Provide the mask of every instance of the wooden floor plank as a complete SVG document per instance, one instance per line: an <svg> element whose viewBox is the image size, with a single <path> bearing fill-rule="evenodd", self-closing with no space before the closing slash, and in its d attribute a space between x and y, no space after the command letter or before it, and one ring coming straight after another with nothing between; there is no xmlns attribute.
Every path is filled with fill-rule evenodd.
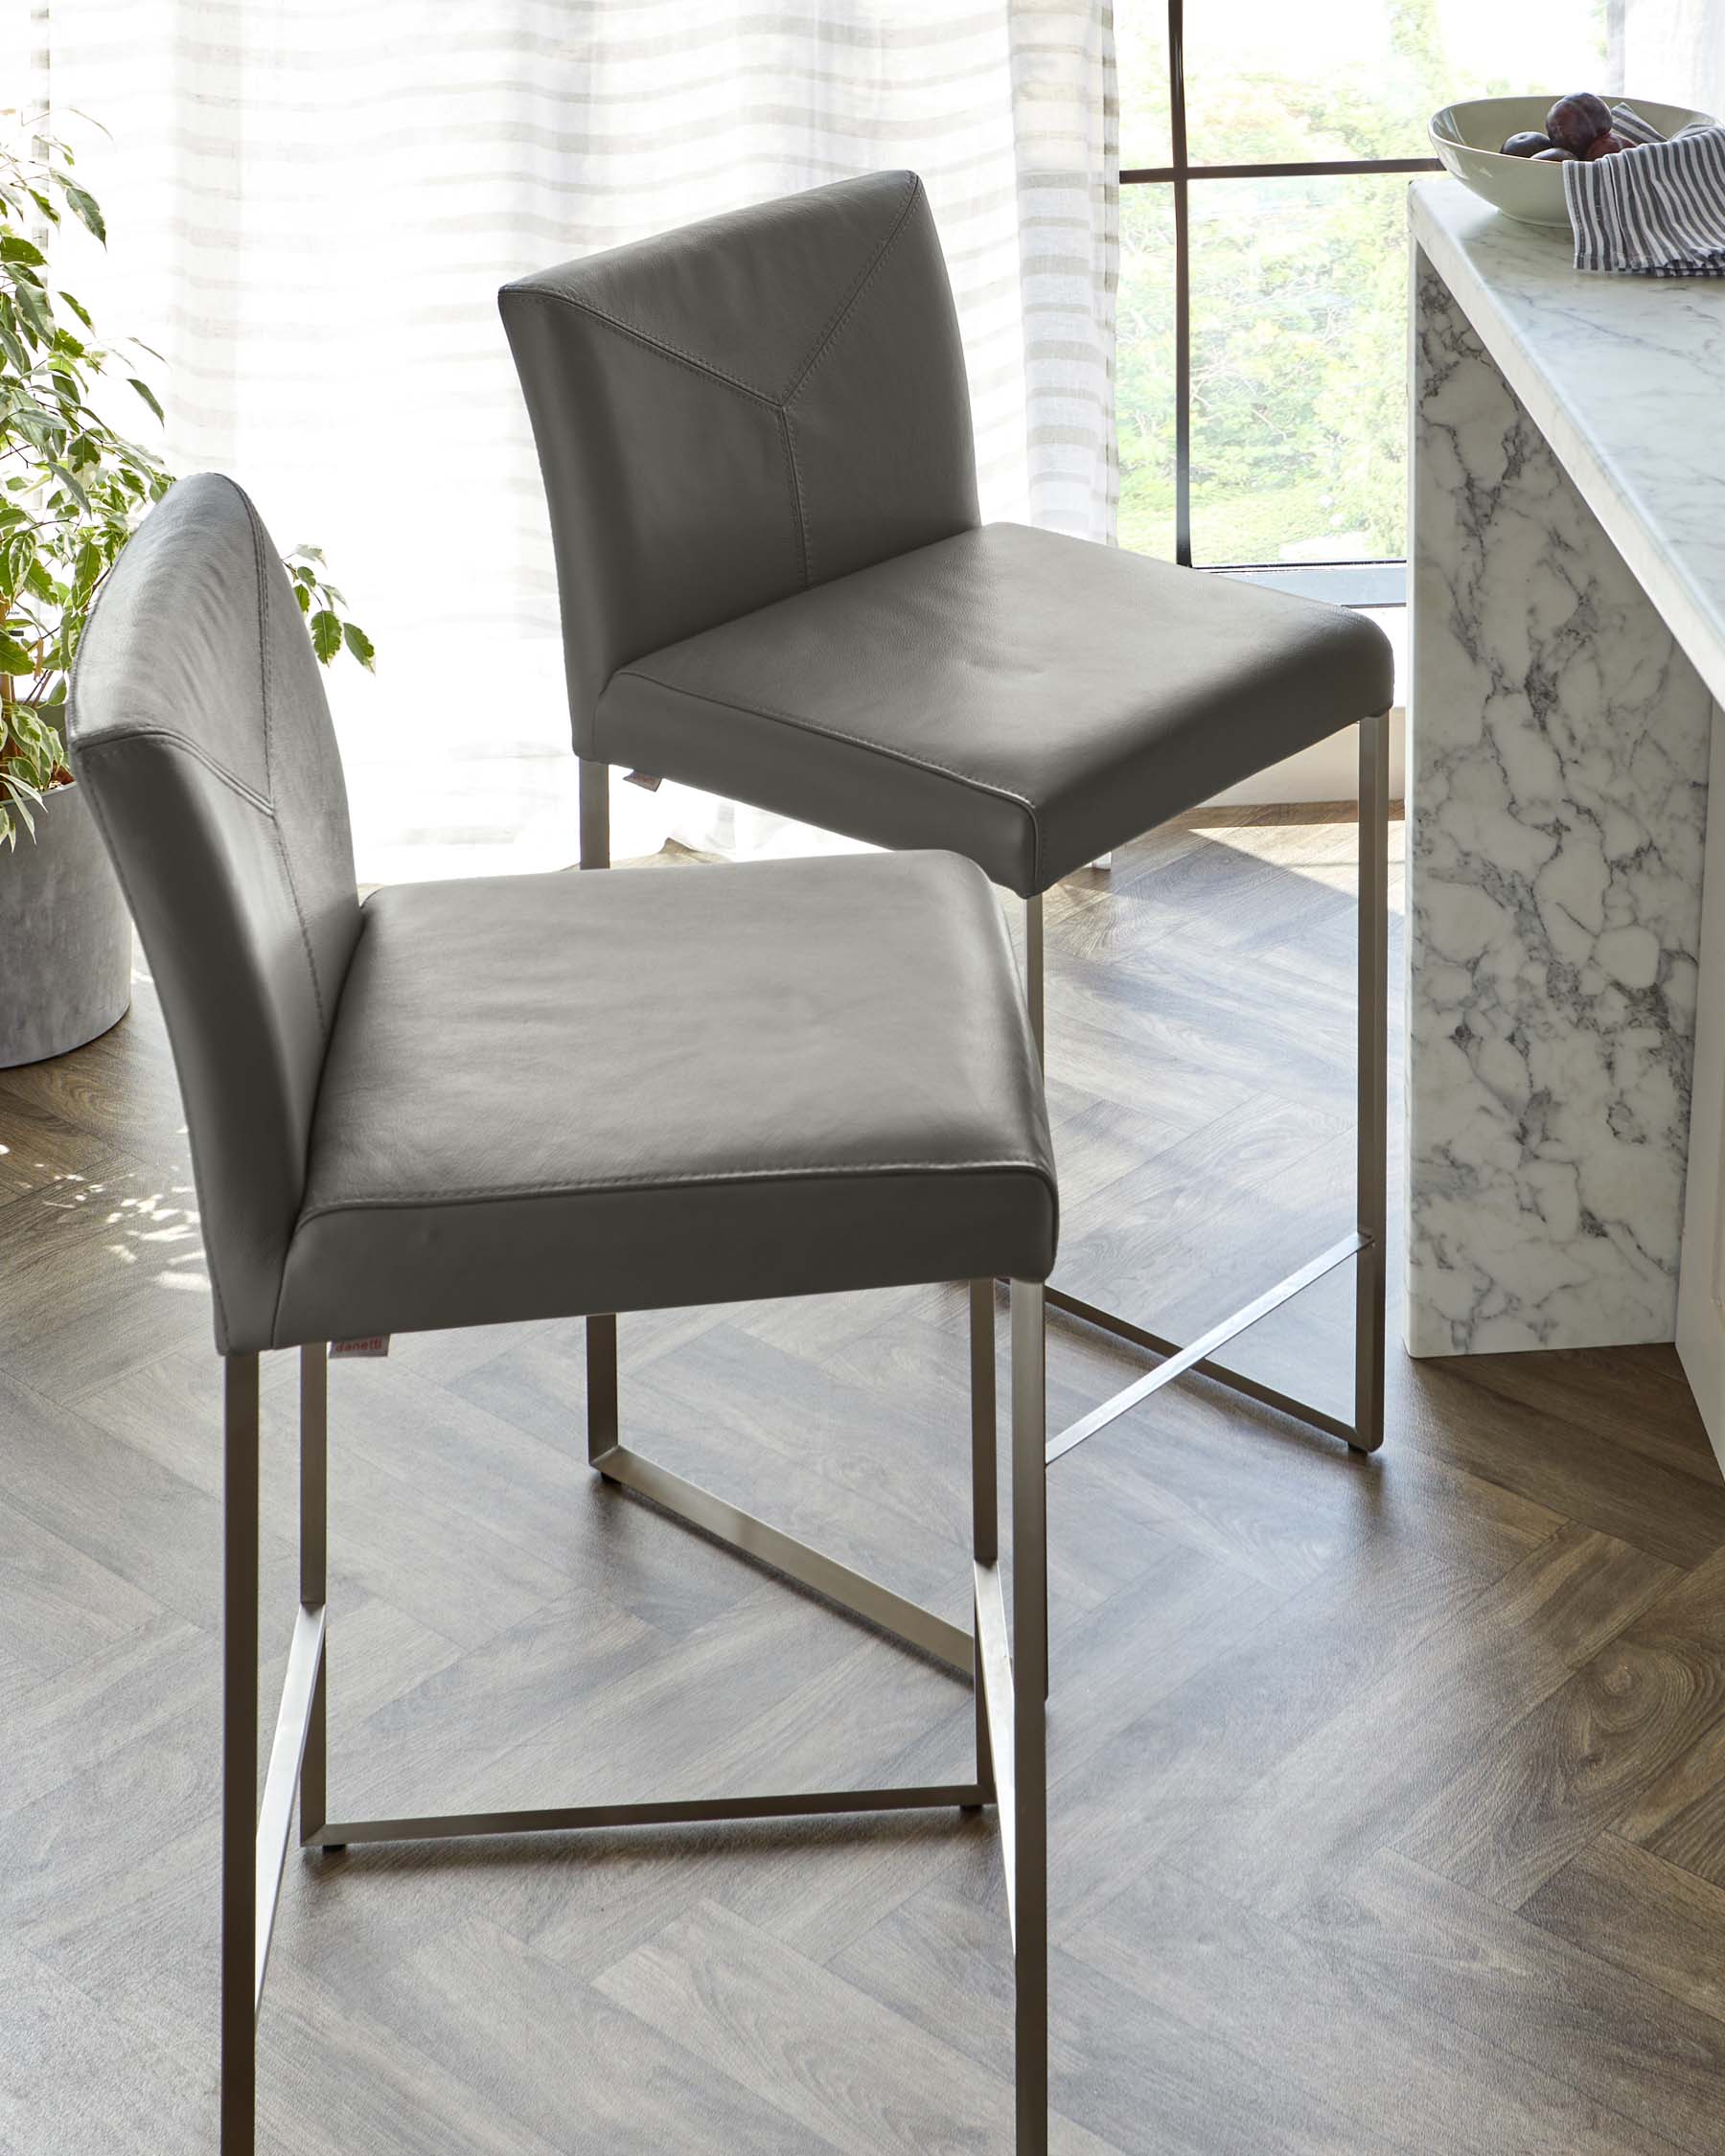
<svg viewBox="0 0 1725 2156"><path fill-rule="evenodd" d="M1495 2156L1506 2148L1540 2156L1617 2156L1627 2150L1665 2152L1674 2143L1625 2117L1602 2116L1598 2099L1576 2089L1572 2074L1511 2058L1486 2030L1454 2018L1418 1982L1401 1981L1387 1961L1349 1958L1346 1939L1320 1927L1295 1931L1162 1869L1147 1874L1066 1942L1066 1954L1163 2007L1184 2029L1205 2030L1255 2068L1278 2071L1347 2122L1337 2147L1383 2141L1411 2152L1437 2149L1448 2156Z"/></svg>
<svg viewBox="0 0 1725 2156"><path fill-rule="evenodd" d="M1004 2146L1010 2132L1011 2085L815 1963L805 1961L710 1901L617 1962L596 1980L600 1992L686 2048L711 2071L739 2078L822 2145L849 2156L873 2156L886 2148L915 2156ZM1059 2156L1104 2156L1109 2145L1057 2114L1051 2123L1050 2147Z"/></svg>
<svg viewBox="0 0 1725 2156"><path fill-rule="evenodd" d="M1425 1871L1395 1852L1387 1850L1356 1869L1346 1887L1317 1898L1300 1916L1305 1929L1355 1957L1387 2001L1428 2009L1500 2049L1523 2068L1562 2083L1633 2125L1701 2156L1714 2156L1725 2109L1725 2029L1714 2019L1485 1899Z"/></svg>
<svg viewBox="0 0 1725 2156"><path fill-rule="evenodd" d="M704 2156L716 2149L758 2150L762 2156L799 2156L832 2148L721 2066L696 2059L675 2034L667 2036L507 1932L475 1917L453 1932L427 1938L407 1958L376 1970L361 1994L384 2042L427 2053L462 2085L482 2092L493 2133L515 2127L547 2149L570 2147L570 2118L579 2115L586 2144L609 2156ZM475 1997L488 2002L483 2016L472 2010Z"/></svg>
<svg viewBox="0 0 1725 2156"><path fill-rule="evenodd" d="M1605 1834L1587 1846L1522 1905L1522 1915L1595 1958L1627 1970L1691 2007L1725 2022L1725 1891L1614 1835Z"/></svg>
<svg viewBox="0 0 1725 2156"><path fill-rule="evenodd" d="M1506 1732L1628 1623L1674 1576L1672 1569L1625 1545L1571 1525L1402 1652L1388 1651L1343 1709L1185 1838L1176 1854L1182 1868L1218 1892L1263 1909L1285 1912L1408 1829L1418 1793L1445 1786L1476 1753L1502 1743Z"/></svg>
<svg viewBox="0 0 1725 2156"><path fill-rule="evenodd" d="M1653 1777L1681 1757L1725 1714L1725 1561L1717 1556L1679 1580L1492 1744L1477 1748L1459 1776L1436 1792L1396 1846L1422 1866L1515 1908L1604 1830Z"/></svg>

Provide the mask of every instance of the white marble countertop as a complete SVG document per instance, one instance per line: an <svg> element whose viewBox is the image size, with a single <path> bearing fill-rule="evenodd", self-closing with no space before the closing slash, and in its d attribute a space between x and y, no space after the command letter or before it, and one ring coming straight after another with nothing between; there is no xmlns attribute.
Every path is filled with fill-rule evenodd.
<svg viewBox="0 0 1725 2156"><path fill-rule="evenodd" d="M1518 398L1717 701L1725 702L1725 279L1671 280L1577 273L1569 233L1523 225L1503 217L1450 177L1415 182L1410 194L1413 234Z"/></svg>

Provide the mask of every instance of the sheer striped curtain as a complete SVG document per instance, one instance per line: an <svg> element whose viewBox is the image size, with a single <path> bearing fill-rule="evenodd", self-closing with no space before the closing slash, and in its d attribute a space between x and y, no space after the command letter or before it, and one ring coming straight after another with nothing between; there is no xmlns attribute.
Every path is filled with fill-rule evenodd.
<svg viewBox="0 0 1725 2156"><path fill-rule="evenodd" d="M1611 27L1614 44L1622 48L1619 77L1632 94L1690 103L1725 118L1725 7L1720 0L1612 0Z"/></svg>
<svg viewBox="0 0 1725 2156"><path fill-rule="evenodd" d="M107 259L73 237L58 266L80 296L160 349L169 456L182 469L221 466L248 485L280 544L317 539L380 654L375 682L339 666L330 679L353 784L362 873L371 878L561 864L574 854L574 799L551 562L538 472L494 301L506 277L747 202L886 166L918 169L934 203L964 327L986 512L1107 539L1115 507L1112 381L1117 163L1111 0L30 0L25 94L104 124L112 139L65 119L110 224ZM714 837L707 805L619 789L617 851L651 851L669 831ZM773 843L759 818L751 831L719 830L742 851Z"/></svg>

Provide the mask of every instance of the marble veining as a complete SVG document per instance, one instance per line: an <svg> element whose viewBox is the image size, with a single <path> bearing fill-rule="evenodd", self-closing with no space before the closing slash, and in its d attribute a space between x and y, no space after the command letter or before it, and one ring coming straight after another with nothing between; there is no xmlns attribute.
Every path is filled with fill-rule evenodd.
<svg viewBox="0 0 1725 2156"><path fill-rule="evenodd" d="M1412 733L1408 767L1410 925L1408 1347L1418 1355L1669 1340L1673 1329L1687 1146L1712 695L1642 582L1649 561L1683 557L1677 527L1648 536L1634 568L1583 498L1547 433L1575 452L1590 414L1552 403L1542 424L1512 391L1443 278L1415 255ZM1625 397L1651 415L1659 390L1624 356ZM1714 446L1711 547L1725 513L1725 458ZM1545 294L1539 318L1550 326L1563 311Z"/></svg>
<svg viewBox="0 0 1725 2156"><path fill-rule="evenodd" d="M1409 191L1413 236L1535 426L1718 701L1725 704L1725 280L1646 280L1577 273L1567 233L1518 224L1495 212L1450 178L1418 182Z"/></svg>

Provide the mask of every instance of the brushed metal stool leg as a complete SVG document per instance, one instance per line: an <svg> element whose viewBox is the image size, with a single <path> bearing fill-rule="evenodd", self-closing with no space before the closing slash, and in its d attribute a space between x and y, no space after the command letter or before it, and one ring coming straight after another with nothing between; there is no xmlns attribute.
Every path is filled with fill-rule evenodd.
<svg viewBox="0 0 1725 2156"><path fill-rule="evenodd" d="M1388 714L1364 719L1359 725L1359 804L1357 1135L1357 1227L1363 1246L1356 1263L1354 1451L1370 1454L1383 1443L1386 1368L1388 948L1388 845L1389 791Z"/></svg>
<svg viewBox="0 0 1725 2156"><path fill-rule="evenodd" d="M616 1316L590 1316L586 1321L587 1413L587 1449L589 1464L596 1466L618 1446L620 1435Z"/></svg>
<svg viewBox="0 0 1725 2156"><path fill-rule="evenodd" d="M313 1343L301 1349L300 1396L300 1602L303 1611L318 1610L327 1606L328 1435L328 1343ZM300 1766L299 1784L300 1842L310 1846L327 1820L327 1627L319 1655Z"/></svg>
<svg viewBox="0 0 1725 2156"><path fill-rule="evenodd" d="M614 1315L601 1315L586 1319L588 1446L588 1461L594 1464L619 1442L618 1410L617 1321ZM582 757L579 762L580 868L585 871L610 867L610 768L606 762Z"/></svg>
<svg viewBox="0 0 1725 2156"><path fill-rule="evenodd" d="M972 1416L973 1554L976 1565L994 1567L999 1555L997 1445L998 1412L995 1367L994 1280L986 1279L970 1282L970 1381ZM973 1594L973 1683L976 1735L976 1778L979 1793L978 1808L996 1799L995 1780L989 1728L981 1613Z"/></svg>
<svg viewBox="0 0 1725 2156"><path fill-rule="evenodd" d="M610 864L610 765L605 762L581 757L578 769L579 794L579 864L582 870L608 868Z"/></svg>
<svg viewBox="0 0 1725 2156"><path fill-rule="evenodd" d="M223 1684L221 1795L220 2156L252 2156L255 2148L256 1976L256 1864L259 1612L259 1360L256 1354L230 1355L225 1362L223 1536Z"/></svg>
<svg viewBox="0 0 1725 2156"><path fill-rule="evenodd" d="M1017 2156L1044 2156L1047 2146L1048 2058L1046 1755L1045 1701L1046 1694L1046 1353L1044 1290L1040 1283L1012 1282L1013 1827Z"/></svg>

